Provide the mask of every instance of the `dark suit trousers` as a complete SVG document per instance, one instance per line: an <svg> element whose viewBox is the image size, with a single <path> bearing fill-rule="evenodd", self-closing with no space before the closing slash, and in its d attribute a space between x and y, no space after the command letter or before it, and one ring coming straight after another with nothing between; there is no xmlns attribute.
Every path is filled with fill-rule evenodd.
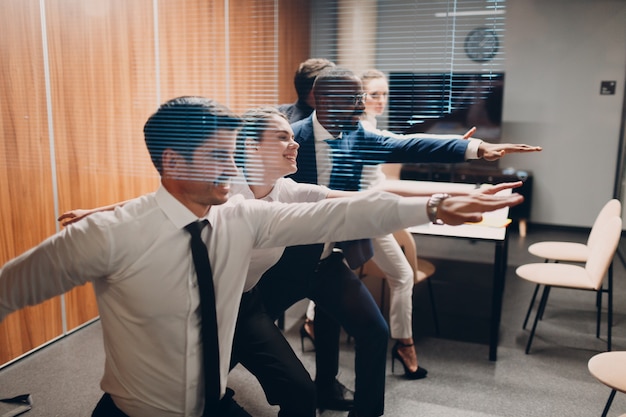
<svg viewBox="0 0 626 417"><path fill-rule="evenodd" d="M384 413L384 394L386 371L386 356L389 334L388 326L369 291L360 280L343 262L343 255L334 253L311 272L302 266L310 266L310 260L319 255L319 250L300 246L287 249L278 264L266 273L259 284L263 301L271 316L275 318L293 303L305 297L316 301L315 333L316 339L316 384L320 389L334 380L338 372L339 343L340 325L355 339L355 406L360 416L378 416Z"/></svg>
<svg viewBox="0 0 626 417"><path fill-rule="evenodd" d="M264 390L268 403L280 406L279 417L315 417L316 409L316 390L308 372L297 357L291 347L265 310L260 297L260 291L256 287L243 295L236 326L233 347L233 356L231 364L231 369L238 361L251 372L258 380Z"/></svg>

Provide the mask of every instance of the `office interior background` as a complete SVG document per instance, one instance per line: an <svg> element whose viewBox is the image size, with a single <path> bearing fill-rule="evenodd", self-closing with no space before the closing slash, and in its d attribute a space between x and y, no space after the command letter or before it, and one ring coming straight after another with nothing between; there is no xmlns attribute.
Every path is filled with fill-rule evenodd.
<svg viewBox="0 0 626 417"><path fill-rule="evenodd" d="M1 129L0 186L0 264L6 262L61 229L55 219L65 210L105 205L152 191L159 181L143 144L142 124L161 102L181 94L210 96L239 112L255 106L295 101L292 80L295 67L308 57L326 57L357 72L371 67L390 72L501 72L505 73L501 140L543 146L542 154L509 156L499 166L531 171L534 177L530 224L570 228L589 228L601 206L613 196L624 196L624 85L626 77L626 1L620 0L399 0L91 0L1 0L0 5L0 125ZM8 365L32 351L70 333L98 317L92 290L87 285L44 303L12 314L0 326L0 368ZM499 36L499 48L494 60L476 63L466 57L463 39L476 27L491 27ZM613 94L601 94L602 81L616 81ZM500 12L471 14L472 10Z"/></svg>

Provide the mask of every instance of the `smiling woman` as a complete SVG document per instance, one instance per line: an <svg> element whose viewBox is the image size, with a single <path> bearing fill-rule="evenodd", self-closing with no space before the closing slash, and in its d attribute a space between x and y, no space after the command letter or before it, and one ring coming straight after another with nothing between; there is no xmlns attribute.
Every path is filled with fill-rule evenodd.
<svg viewBox="0 0 626 417"><path fill-rule="evenodd" d="M245 175L247 183L252 187L270 187L267 192L271 191L271 188L277 179L296 172L297 168L296 159L299 146L294 140L293 131L285 115L274 108L268 107L251 110L243 114L244 125L238 136L236 162Z"/></svg>

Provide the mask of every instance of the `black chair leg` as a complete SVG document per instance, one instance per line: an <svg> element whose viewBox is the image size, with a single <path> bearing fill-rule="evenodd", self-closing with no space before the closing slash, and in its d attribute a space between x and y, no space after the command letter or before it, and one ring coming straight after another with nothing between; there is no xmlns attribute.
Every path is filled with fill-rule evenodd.
<svg viewBox="0 0 626 417"><path fill-rule="evenodd" d="M613 315L613 263L609 264L608 277L608 317L607 346L607 351L611 351L612 345L612 337Z"/></svg>
<svg viewBox="0 0 626 417"><path fill-rule="evenodd" d="M601 287L600 289L596 291L597 296L596 297L597 312L596 315L596 338L600 338L601 317L602 295L604 291L605 290Z"/></svg>
<svg viewBox="0 0 626 417"><path fill-rule="evenodd" d="M529 318L536 299L536 297L540 288L540 284L536 284L535 290L534 290L528 310L525 317L522 329L526 329L527 323ZM549 259L545 259L544 263L549 263ZM555 261L556 264L559 261Z"/></svg>
<svg viewBox="0 0 626 417"><path fill-rule="evenodd" d="M543 315L545 308L543 311L542 309L539 319L542 320L543 320ZM554 263L559 263L559 261L557 260L555 260ZM548 260L546 260L545 263L548 263Z"/></svg>
<svg viewBox="0 0 626 417"><path fill-rule="evenodd" d="M526 329L527 323L528 321L538 293L540 286L540 284L536 284L536 286L533 293L530 304L527 311L523 324L523 329Z"/></svg>
<svg viewBox="0 0 626 417"><path fill-rule="evenodd" d="M604 409L601 417L607 417L609 409L612 403L616 393L616 391L617 390L613 389L608 399Z"/></svg>
<svg viewBox="0 0 626 417"><path fill-rule="evenodd" d="M545 309L545 308L551 287L546 285L544 288L538 309L535 318L533 325L527 344L525 352L527 354L529 353L533 338L536 330L537 324Z"/></svg>

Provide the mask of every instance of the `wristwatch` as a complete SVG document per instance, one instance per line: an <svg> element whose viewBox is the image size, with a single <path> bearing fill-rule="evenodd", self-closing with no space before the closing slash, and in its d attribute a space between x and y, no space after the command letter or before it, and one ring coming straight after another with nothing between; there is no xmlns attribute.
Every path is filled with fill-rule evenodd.
<svg viewBox="0 0 626 417"><path fill-rule="evenodd" d="M438 213L438 209L442 201L450 197L450 194L444 193L434 193L429 199L427 203L426 209L428 218L432 223L439 224L443 224L443 222L439 219L437 215Z"/></svg>

